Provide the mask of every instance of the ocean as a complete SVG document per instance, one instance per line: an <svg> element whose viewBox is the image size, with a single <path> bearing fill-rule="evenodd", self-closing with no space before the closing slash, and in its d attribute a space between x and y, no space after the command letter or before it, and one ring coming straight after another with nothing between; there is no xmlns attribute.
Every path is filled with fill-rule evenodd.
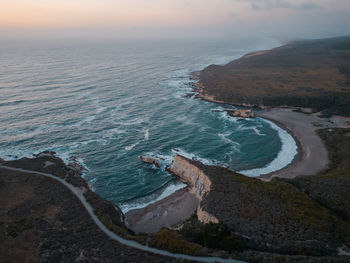
<svg viewBox="0 0 350 263"><path fill-rule="evenodd" d="M267 39L173 40L151 39L90 40L86 39L16 40L0 39L0 157L6 160L30 156L45 150L54 151L67 162L70 156L75 156L86 169L83 176L98 194L120 206L124 212L145 206L168 195L185 186L165 171L165 166L170 165L175 153L199 160L206 164L222 165L249 176L257 176L278 170L291 162L297 152L296 143L290 135L273 123L259 118L240 121L220 111L233 106L216 104L183 96L192 90L191 72L200 70L211 64L224 64L249 52L279 46L279 41ZM139 155L159 157L162 165L160 169L141 163Z"/></svg>

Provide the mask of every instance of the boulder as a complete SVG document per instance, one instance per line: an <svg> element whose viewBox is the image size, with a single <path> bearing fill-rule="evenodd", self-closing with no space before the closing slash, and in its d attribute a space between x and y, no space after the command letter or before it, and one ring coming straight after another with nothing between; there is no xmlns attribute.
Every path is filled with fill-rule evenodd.
<svg viewBox="0 0 350 263"><path fill-rule="evenodd" d="M159 160L153 157L145 156L140 156L140 159L145 163L149 164L153 164L157 167L160 168L160 164Z"/></svg>
<svg viewBox="0 0 350 263"><path fill-rule="evenodd" d="M229 115L233 117L250 118L255 118L255 114L253 110L251 109L239 109L237 110L225 110Z"/></svg>

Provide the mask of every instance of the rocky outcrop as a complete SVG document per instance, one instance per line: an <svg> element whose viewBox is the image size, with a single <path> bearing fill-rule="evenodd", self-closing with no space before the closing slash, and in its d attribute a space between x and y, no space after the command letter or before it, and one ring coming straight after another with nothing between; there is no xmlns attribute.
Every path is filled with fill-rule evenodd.
<svg viewBox="0 0 350 263"><path fill-rule="evenodd" d="M188 159L179 155L175 155L172 167L168 171L177 176L180 180L189 185L192 189L192 191L196 193L199 198L202 198L206 193L210 191L211 186L211 182L209 178L204 174L204 172L197 167L190 163Z"/></svg>
<svg viewBox="0 0 350 263"><path fill-rule="evenodd" d="M239 109L237 110L225 110L229 115L233 117L250 118L255 118L255 114L253 110L249 109Z"/></svg>
<svg viewBox="0 0 350 263"><path fill-rule="evenodd" d="M185 183L191 187L191 191L196 194L201 202L205 196L211 189L212 182L202 169L197 166L193 165L190 160L186 158L179 155L175 155L172 167L168 171L178 177L181 181ZM203 223L219 223L219 220L217 218L206 211L203 210L200 203L197 209L198 220Z"/></svg>
<svg viewBox="0 0 350 263"><path fill-rule="evenodd" d="M304 192L285 182L275 180L270 182L266 182L238 174L223 167L204 165L198 161L179 156L175 156L173 164L169 171L176 175L180 180L188 184L201 200L197 210L198 221L205 224L212 223L222 223L233 233L240 238L246 248L262 251L285 254L319 256L335 255L339 246L350 243L347 236L350 232L346 227L348 223L307 196ZM345 232L342 236L336 234Z"/></svg>
<svg viewBox="0 0 350 263"><path fill-rule="evenodd" d="M85 167L79 163L78 159L75 157L73 156L69 158L69 162L67 166L77 173L78 175L82 175L84 170L85 170Z"/></svg>
<svg viewBox="0 0 350 263"><path fill-rule="evenodd" d="M213 215L203 210L201 206L199 206L197 210L197 216L199 221L206 224L211 223L219 223L219 220Z"/></svg>
<svg viewBox="0 0 350 263"><path fill-rule="evenodd" d="M149 164L153 164L157 167L160 168L160 164L159 160L153 157L145 156L140 156L140 159L145 163Z"/></svg>

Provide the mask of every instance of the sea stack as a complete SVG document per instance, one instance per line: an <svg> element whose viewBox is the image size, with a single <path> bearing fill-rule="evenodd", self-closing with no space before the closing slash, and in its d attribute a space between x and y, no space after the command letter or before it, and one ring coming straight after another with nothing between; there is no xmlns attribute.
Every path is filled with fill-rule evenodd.
<svg viewBox="0 0 350 263"><path fill-rule="evenodd" d="M145 163L149 164L153 164L157 167L160 168L160 164L159 160L153 157L144 156L140 156L140 159Z"/></svg>

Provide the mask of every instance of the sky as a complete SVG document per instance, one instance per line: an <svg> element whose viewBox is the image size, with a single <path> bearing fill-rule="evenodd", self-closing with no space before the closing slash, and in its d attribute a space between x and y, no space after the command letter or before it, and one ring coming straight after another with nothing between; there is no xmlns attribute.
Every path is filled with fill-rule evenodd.
<svg viewBox="0 0 350 263"><path fill-rule="evenodd" d="M219 37L224 36L263 36L292 38L299 37L322 37L344 35L350 35L350 0L122 0L0 0L0 31L1 35L32 34L49 34L62 35L69 34L119 36L164 36L168 37L195 36Z"/></svg>

